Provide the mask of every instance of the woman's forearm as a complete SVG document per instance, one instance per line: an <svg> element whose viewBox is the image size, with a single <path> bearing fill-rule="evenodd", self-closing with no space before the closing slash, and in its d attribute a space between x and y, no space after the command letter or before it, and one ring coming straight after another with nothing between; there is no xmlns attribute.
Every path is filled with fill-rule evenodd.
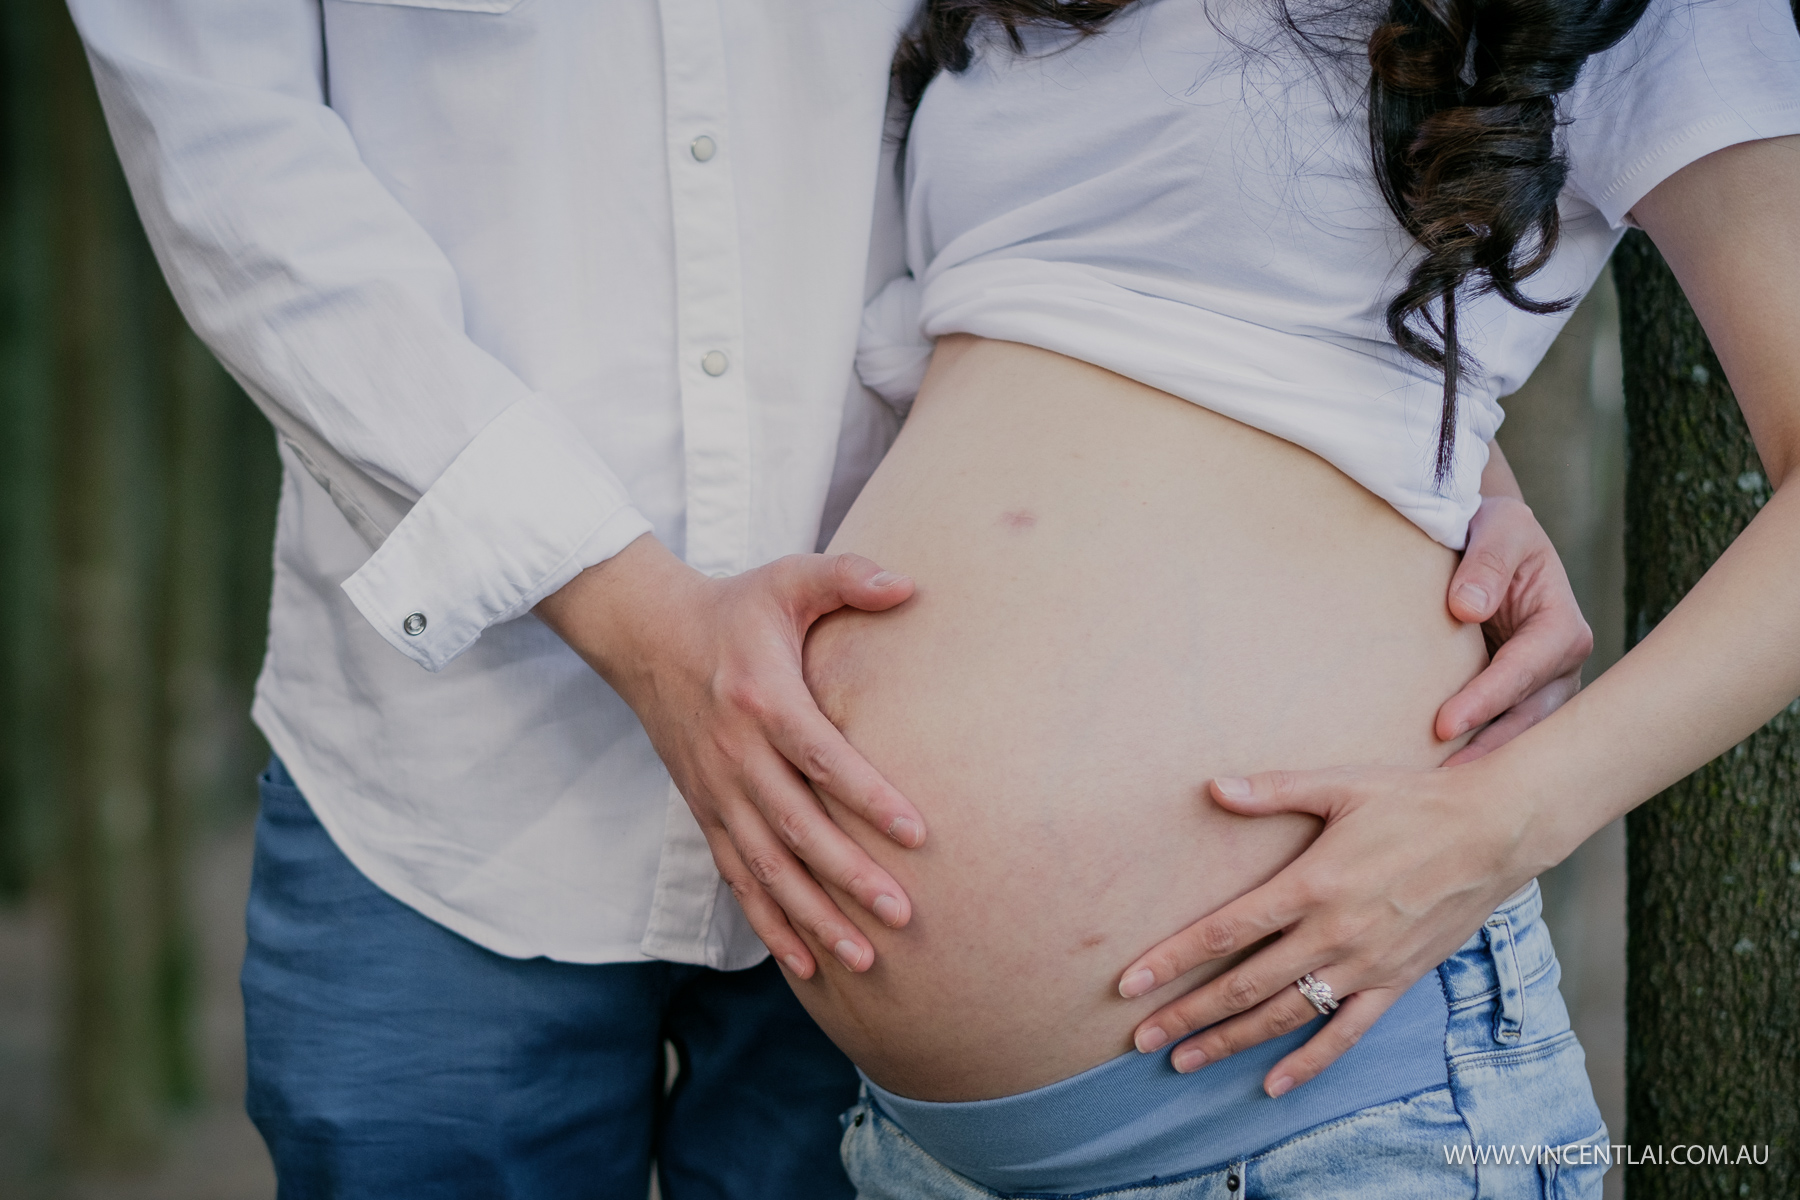
<svg viewBox="0 0 1800 1200"><path fill-rule="evenodd" d="M1800 694L1800 486L1780 487L1751 524L1685 598L1635 649L1559 712L1490 757L1487 764L1508 792L1527 799L1519 813L1531 826L1521 837L1527 860L1547 867L1559 861L1595 831L1745 738Z"/></svg>
<svg viewBox="0 0 1800 1200"><path fill-rule="evenodd" d="M1524 501L1523 493L1499 443L1495 440L1488 443L1488 459L1481 478L1480 493L1485 499L1503 497Z"/></svg>
<svg viewBox="0 0 1800 1200"><path fill-rule="evenodd" d="M1557 861L1601 825L1684 776L1748 735L1800 693L1800 485L1800 361L1800 233L1792 219L1792 198L1800 193L1800 136L1732 146L1688 166L1655 188L1632 211L1672 267L1733 386L1775 494L1721 558L1652 633L1580 698L1495 762L1541 813L1529 847Z"/></svg>

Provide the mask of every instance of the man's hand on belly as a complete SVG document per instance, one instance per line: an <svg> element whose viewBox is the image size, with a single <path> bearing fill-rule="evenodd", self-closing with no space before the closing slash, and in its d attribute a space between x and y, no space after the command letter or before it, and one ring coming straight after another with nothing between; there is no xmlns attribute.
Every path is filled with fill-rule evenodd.
<svg viewBox="0 0 1800 1200"><path fill-rule="evenodd" d="M633 707L704 832L717 864L759 936L789 971L803 979L814 974L815 960L793 926L803 927L852 971L866 970L874 961L874 947L821 888L819 878L842 888L889 927L905 925L911 905L901 886L832 821L807 785L809 780L908 849L923 844L926 829L918 811L858 754L820 711L802 676L802 649L808 628L824 614L849 605L869 612L889 609L912 596L913 582L854 555L795 555L726 579L707 579L647 535L538 604L537 613Z"/></svg>

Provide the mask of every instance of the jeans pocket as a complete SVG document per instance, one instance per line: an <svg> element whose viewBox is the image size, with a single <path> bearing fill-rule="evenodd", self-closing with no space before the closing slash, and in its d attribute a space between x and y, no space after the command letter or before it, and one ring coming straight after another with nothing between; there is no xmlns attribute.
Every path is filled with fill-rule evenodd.
<svg viewBox="0 0 1800 1200"><path fill-rule="evenodd" d="M917 1145L879 1111L864 1095L844 1116L845 1131L840 1146L841 1161L855 1189L858 1200L992 1200L1000 1195L980 1186L949 1170Z"/></svg>
<svg viewBox="0 0 1800 1200"><path fill-rule="evenodd" d="M1610 1143L1606 1129L1602 1127L1581 1140L1557 1148L1557 1154L1541 1156L1538 1165L1539 1182L1544 1200L1594 1200L1602 1194L1604 1176L1610 1161L1606 1153Z"/></svg>
<svg viewBox="0 0 1800 1200"><path fill-rule="evenodd" d="M1480 1200L1532 1200L1543 1195L1598 1196L1585 1182L1589 1171L1597 1181L1599 1167L1576 1167L1566 1179L1560 1171L1549 1179L1564 1191L1548 1191L1538 1156L1546 1150L1604 1137L1604 1127L1585 1071L1585 1057L1573 1033L1566 1030L1556 1036L1515 1048L1494 1048L1457 1057L1450 1063L1452 1091L1478 1155L1488 1156L1479 1170Z"/></svg>

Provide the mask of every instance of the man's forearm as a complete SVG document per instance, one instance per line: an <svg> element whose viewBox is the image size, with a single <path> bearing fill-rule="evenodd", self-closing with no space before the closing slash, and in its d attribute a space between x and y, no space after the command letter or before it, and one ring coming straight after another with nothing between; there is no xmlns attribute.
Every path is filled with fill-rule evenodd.
<svg viewBox="0 0 1800 1200"><path fill-rule="evenodd" d="M704 577L672 554L653 534L643 534L611 558L586 569L535 606L533 612L629 701L632 695L654 685L651 663L630 653L630 647L654 644L663 638L653 623L681 609L692 590Z"/></svg>

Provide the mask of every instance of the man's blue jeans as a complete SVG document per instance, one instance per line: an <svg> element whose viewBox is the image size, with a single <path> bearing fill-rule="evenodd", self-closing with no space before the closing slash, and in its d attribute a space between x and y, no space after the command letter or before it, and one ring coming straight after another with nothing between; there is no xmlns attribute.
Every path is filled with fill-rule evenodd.
<svg viewBox="0 0 1800 1200"><path fill-rule="evenodd" d="M503 958L448 931L376 888L337 850L278 759L263 776L243 984L249 1067L248 1109L275 1159L282 1200L501 1200L645 1200L653 1157L665 1200L838 1200L852 1195L838 1158L839 1114L857 1099L855 1071L795 1001L771 962L737 973L666 963L583 965ZM681 1063L673 1087L665 1089L665 1039L675 1046Z"/></svg>

